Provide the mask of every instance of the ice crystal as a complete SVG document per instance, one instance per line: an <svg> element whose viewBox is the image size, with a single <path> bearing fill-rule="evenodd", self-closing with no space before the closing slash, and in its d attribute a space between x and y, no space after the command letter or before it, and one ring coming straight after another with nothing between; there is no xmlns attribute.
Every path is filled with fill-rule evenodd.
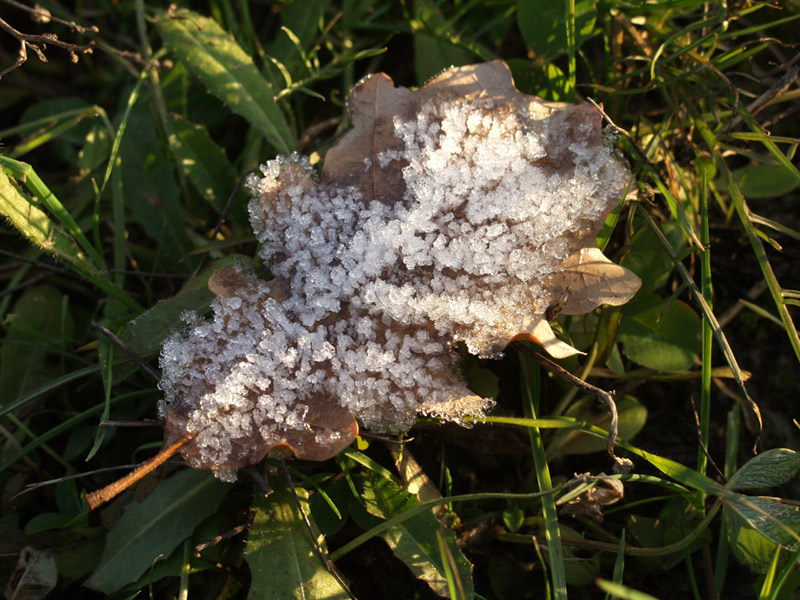
<svg viewBox="0 0 800 600"><path fill-rule="evenodd" d="M300 458L325 459L350 443L357 433L356 419L372 431L397 432L409 427L418 413L454 420L481 415L489 402L472 394L461 381L450 348L461 340L474 355L494 356L520 335L537 341L557 357L576 352L555 337L544 316L549 306L560 298L567 313L585 312L601 303L624 303L638 288L636 276L606 260L594 244L595 235L630 180L628 168L602 138L600 115L591 107L546 103L515 91L505 64L490 63L446 71L415 93L396 87L381 74L360 82L349 100L354 129L327 155L321 183L316 183L308 163L296 156L269 161L249 182L251 223L276 278L265 283L232 268L216 272L208 283L216 295L212 321L199 321L167 340L160 358L168 418L167 441L189 431L196 437L182 452L198 468L235 469L261 460L268 451L285 446Z"/></svg>

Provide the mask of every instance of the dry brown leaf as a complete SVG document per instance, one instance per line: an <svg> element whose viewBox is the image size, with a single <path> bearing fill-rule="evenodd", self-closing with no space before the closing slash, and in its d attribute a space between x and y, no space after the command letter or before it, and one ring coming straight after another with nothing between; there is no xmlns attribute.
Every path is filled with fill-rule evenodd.
<svg viewBox="0 0 800 600"><path fill-rule="evenodd" d="M357 84L349 100L353 129L327 154L320 183L315 182L312 168L296 157L280 158L262 167L263 177L251 179L251 221L277 279L263 282L230 268L215 273L208 285L217 297L212 321L197 320L166 343L161 357L168 443L189 433L193 438L181 451L192 466L227 471L258 462L270 451L288 449L298 457L322 460L337 453L358 435L357 420L374 431L397 432L409 427L418 413L457 420L481 415L490 402L468 391L454 365L451 344L463 340L472 353L492 357L520 336L538 342L556 358L578 352L555 337L547 319L547 308L559 302L566 314L584 313L601 304L624 304L640 286L637 276L605 259L593 239L629 181L630 171L601 137L601 115L590 106L546 102L516 91L506 65L495 62L447 70L416 92L396 87L385 74L374 75Z"/></svg>
<svg viewBox="0 0 800 600"><path fill-rule="evenodd" d="M594 478L597 485L589 489L577 497L570 500L562 507L562 512L567 514L588 516L601 523L603 519L602 508L619 502L624 497L624 484L618 479L601 473Z"/></svg>

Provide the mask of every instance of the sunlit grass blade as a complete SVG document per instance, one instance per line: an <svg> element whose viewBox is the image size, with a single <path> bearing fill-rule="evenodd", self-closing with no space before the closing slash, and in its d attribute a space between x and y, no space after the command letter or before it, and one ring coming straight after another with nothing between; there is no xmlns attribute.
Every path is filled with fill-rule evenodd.
<svg viewBox="0 0 800 600"><path fill-rule="evenodd" d="M542 498L542 507L544 515L546 536L548 547L548 555L553 587L553 599L558 600L566 599L567 595L566 580L555 499L552 495L547 495ZM519 354L523 383L524 405L526 416L535 420L540 392L540 368L538 364L532 363L524 354ZM543 442L538 428L530 427L529 434L536 475L540 490L551 489L552 485Z"/></svg>
<svg viewBox="0 0 800 600"><path fill-rule="evenodd" d="M724 333L714 313L686 268L678 258L667 239L655 224L649 214L640 207L637 207L639 214L657 235L663 246L668 253L681 277L693 294L695 300L701 308L703 316L708 320L717 343L722 351L737 383L750 404L760 423L761 419L760 412L750 396L745 386L745 377L736 359Z"/></svg>
<svg viewBox="0 0 800 600"><path fill-rule="evenodd" d="M727 164L718 150L718 141L707 125L703 121L698 119L695 123L705 142L712 154L718 170L721 174L738 216L752 247L763 276L777 309L788 338L798 360L800 362L800 338L793 320L787 308L780 285L771 266L762 242L756 233L746 201Z"/></svg>
<svg viewBox="0 0 800 600"><path fill-rule="evenodd" d="M646 166L645 171L664 197L668 207L672 215L677 221L685 234L698 248L702 248L702 243L696 232L692 223L680 202L674 198L667 187L659 176L650 166Z"/></svg>
<svg viewBox="0 0 800 600"><path fill-rule="evenodd" d="M15 146L6 154L8 158L17 159L68 131L85 119L100 117L109 129L110 123L104 109L97 105L70 110L23 124L23 125L0 132L0 139L4 139L16 133L21 133L30 129L36 130L33 134Z"/></svg>
<svg viewBox="0 0 800 600"><path fill-rule="evenodd" d="M785 591L784 586L789 579L790 575L796 572L797 564L800 559L800 546L786 561L783 567L774 578L774 582L764 600L777 600ZM776 551L776 556L781 552ZM763 600L760 596L758 600Z"/></svg>
<svg viewBox="0 0 800 600"><path fill-rule="evenodd" d="M50 209L55 208L72 229L69 233L54 222L30 200L24 197L4 172L0 172L0 213L7 217L18 230L30 241L44 250L136 312L140 312L141 308L127 293L109 281L102 257L87 240L73 219L38 177L30 166L4 157L0 157L0 166L11 171L17 177L24 179L27 185L33 189L37 199ZM71 236L72 231L76 232L76 237ZM79 246L76 239L83 240Z"/></svg>
<svg viewBox="0 0 800 600"><path fill-rule="evenodd" d="M603 591L615 598L622 600L659 600L653 596L614 582L601 579L597 579L596 582L597 586Z"/></svg>
<svg viewBox="0 0 800 600"><path fill-rule="evenodd" d="M762 242L754 231L754 227L749 217L749 211L744 198L741 194L721 156L714 152L718 160L718 166L726 181L729 193L755 254L764 278L784 326L788 338L798 360L800 362L800 337L784 300L781 287L773 271Z"/></svg>
<svg viewBox="0 0 800 600"><path fill-rule="evenodd" d="M441 530L437 530L436 535L437 543L445 573L449 595L452 600L466 600L468 597L465 592L463 583L458 575L454 557L451 550L447 545Z"/></svg>
<svg viewBox="0 0 800 600"><path fill-rule="evenodd" d="M104 268L105 264L104 258L85 236L75 220L58 199L49 189L29 164L5 157L0 157L0 164L4 171L23 183L36 197L41 203L61 224L65 228L66 232L74 238L80 247L94 262L94 267L98 270Z"/></svg>
<svg viewBox="0 0 800 600"><path fill-rule="evenodd" d="M700 413L699 417L701 442L702 446L698 448L697 471L705 475L708 462L708 443L710 430L711 396L713 333L712 324L704 313L702 319L701 358L701 368L702 372L701 385ZM710 242L708 211L708 201L707 170L701 166L700 193L701 240L703 248L701 252L701 289L703 297L708 307L713 310L713 301ZM702 496L697 499L700 505L705 504Z"/></svg>
<svg viewBox="0 0 800 600"><path fill-rule="evenodd" d="M774 587L777 569L781 553L781 549L779 546L775 551L772 561L767 572L764 576L764 580L758 596L758 600L765 600L771 596Z"/></svg>

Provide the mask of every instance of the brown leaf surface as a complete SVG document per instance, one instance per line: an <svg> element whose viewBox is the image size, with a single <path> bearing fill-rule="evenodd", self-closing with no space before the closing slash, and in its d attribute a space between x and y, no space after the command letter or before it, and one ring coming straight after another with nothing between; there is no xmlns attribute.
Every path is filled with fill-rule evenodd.
<svg viewBox="0 0 800 600"><path fill-rule="evenodd" d="M385 74L372 75L356 85L348 101L353 127L326 156L320 183L315 183L312 170L296 157L280 158L262 167L263 177L251 179L251 221L276 278L266 283L229 268L214 273L208 285L217 297L212 321L198 321L166 343L162 356L168 441L189 432L196 436L183 451L194 467L232 469L260 461L270 450L288 448L298 457L323 461L343 448L357 436L359 422L376 431L397 432L409 427L418 413L459 421L480 416L492 403L471 393L464 385L451 354L452 343L463 340L472 353L491 357L519 337L537 341L556 358L578 352L555 336L547 321L547 309L558 302L565 313L580 314L603 304L624 304L640 286L637 276L609 261L595 246L594 238L631 177L627 167L602 140L600 114L590 106L546 102L516 91L506 65L495 62L447 70L416 92L396 87Z"/></svg>

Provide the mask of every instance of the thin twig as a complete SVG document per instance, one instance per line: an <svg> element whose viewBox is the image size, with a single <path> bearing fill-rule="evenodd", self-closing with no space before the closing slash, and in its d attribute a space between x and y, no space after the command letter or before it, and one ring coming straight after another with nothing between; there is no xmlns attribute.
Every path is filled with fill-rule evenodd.
<svg viewBox="0 0 800 600"><path fill-rule="evenodd" d="M698 438L698 442L704 454L708 460L710 464L715 470L723 482L726 480L723 472L719 468L711 456L704 441L701 426L700 417L695 404L694 398L690 395L689 399L692 406L692 409L695 421Z"/></svg>
<svg viewBox="0 0 800 600"><path fill-rule="evenodd" d="M132 428L143 427L159 427L164 426L162 422L156 420L146 419L134 421L110 420L100 422L99 427L128 427Z"/></svg>
<svg viewBox="0 0 800 600"><path fill-rule="evenodd" d="M77 62L80 54L90 54L96 49L139 65L157 67L157 62L149 63L137 52L121 50L108 45L101 40L91 40L84 45L61 41L55 33L32 34L26 34L19 31L4 20L0 19L0 28L19 41L20 45L16 61L9 67L0 72L0 78L17 68L27 61L27 51L30 47L42 62L48 62L44 52L48 44L67 50L70 54L72 62ZM31 7L14 0L1 0L6 4L30 13L32 19L41 24L46 24L52 22L64 25L74 32L81 35L95 35L101 33L97 25L84 26L72 21L68 21L53 15L46 9L39 6Z"/></svg>
<svg viewBox="0 0 800 600"><path fill-rule="evenodd" d="M228 213L236 196L244 183L245 178L252 173L257 172L259 168L252 168L243 172L239 178L235 187L229 196L225 206L223 210L220 214L219 218L210 238L212 240L214 240L220 231ZM207 253L202 255L201 259L191 276L195 277L200 271L205 264L208 255Z"/></svg>
<svg viewBox="0 0 800 600"><path fill-rule="evenodd" d="M614 446L618 433L618 415L613 392L603 390L586 382L543 355L528 348L521 344L515 344L519 351L532 358L583 391L594 396L604 404L611 417L607 440L607 451L615 463L614 471L618 473L629 473L633 466L631 459L617 457L614 452Z"/></svg>
<svg viewBox="0 0 800 600"><path fill-rule="evenodd" d="M141 357L133 351L121 340L114 334L104 326L98 323L93 321L92 324L96 328L111 342L124 353L134 361L157 381L160 381L161 375Z"/></svg>
<svg viewBox="0 0 800 600"><path fill-rule="evenodd" d="M800 68L799 66L795 65L786 72L781 78L751 103L747 106L747 112L754 116L765 107L775 98L788 89L797 78ZM743 119L741 115L737 115L725 129L731 131L737 128L741 123ZM795 62L798 58L797 56L790 62Z"/></svg>
<svg viewBox="0 0 800 600"><path fill-rule="evenodd" d="M233 573L233 569L209 558L202 556L201 552L206 549L215 545L240 533L245 530L248 526L247 524L242 524L223 534L218 535L210 540L196 546L194 550L194 556L199 559L219 569L229 573Z"/></svg>
<svg viewBox="0 0 800 600"><path fill-rule="evenodd" d="M69 270L62 267L45 262L19 255L15 253L0 248L0 255L6 256L15 260L50 270L58 273L67 274L71 272Z"/></svg>
<svg viewBox="0 0 800 600"><path fill-rule="evenodd" d="M2 0L4 3L26 12L30 13L32 18L42 23L46 23L51 21L65 25L75 32L82 34L89 32L94 33L99 33L97 26L93 25L88 28L80 25L73 21L67 21L51 14L51 12L37 5L33 7L28 6L14 0Z"/></svg>
<svg viewBox="0 0 800 600"><path fill-rule="evenodd" d="M0 29L8 33L19 41L20 45L16 61L9 67L0 72L0 78L22 65L27 59L27 49L31 48L42 62L48 62L44 52L48 44L68 50L70 54L72 62L78 62L78 53L83 54L91 53L96 44L93 40L86 44L81 45L60 41L56 34L49 33L39 34L25 34L17 30L4 20L0 18Z"/></svg>
<svg viewBox="0 0 800 600"><path fill-rule="evenodd" d="M111 467L107 467L57 478L39 482L27 485L24 489L10 498L11 500L37 489L80 478L86 477L97 474L117 470L127 470L132 469L138 466L137 464L130 464Z"/></svg>
<svg viewBox="0 0 800 600"><path fill-rule="evenodd" d="M196 434L186 433L174 443L163 449L157 454L143 463L128 475L96 491L85 495L91 511L109 501L167 461L194 438Z"/></svg>

